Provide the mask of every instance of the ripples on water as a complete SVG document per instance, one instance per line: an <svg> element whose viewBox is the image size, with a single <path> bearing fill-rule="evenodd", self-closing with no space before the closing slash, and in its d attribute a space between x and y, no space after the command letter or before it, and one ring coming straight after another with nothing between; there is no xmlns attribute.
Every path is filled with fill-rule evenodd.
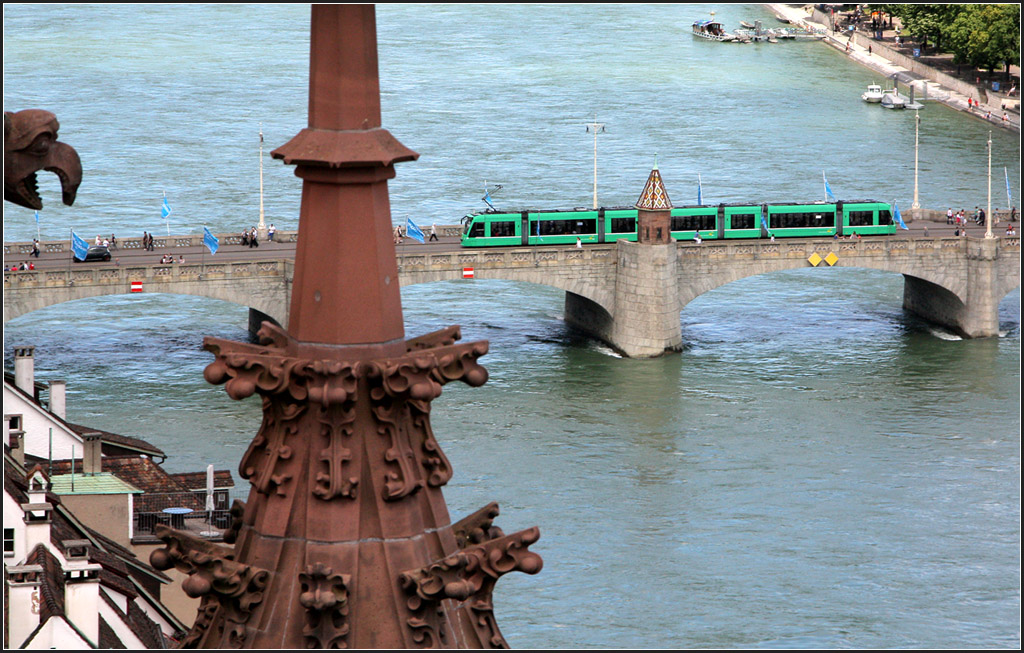
<svg viewBox="0 0 1024 653"><path fill-rule="evenodd" d="M561 319L563 294L549 288L494 281L452 282L403 289L408 337L462 323L465 340L488 339L490 381L482 389L448 386L433 411L434 428L457 473L445 493L456 519L497 499L506 532L538 524L543 573L503 577L494 596L499 623L512 646L576 648L737 647L1017 647L1020 609L1019 290L1000 304L1001 338L965 342L902 312L902 278L868 270L814 269L771 274L735 282L697 298L682 313L684 352L653 361L628 360L566 328ZM445 223L481 206L483 180L504 184L501 205L565 207L590 203L593 140L582 125L596 117L609 126L600 139L599 191L606 205L634 202L656 156L674 202L695 200L698 172L709 200L818 198L822 167L835 191L911 203L913 130L910 117L864 105L857 97L875 77L824 46L805 44L737 47L694 41L688 26L711 6L395 6L378 8L384 124L422 159L400 166L390 189L394 217ZM75 208L60 207L54 180L44 184L43 236L162 230L159 194L166 189L174 211L173 231L236 230L257 220L257 126L262 121L269 152L305 126L309 9L293 6L31 6L5 6L4 109L43 106L58 113L63 138L80 150L87 173ZM234 401L202 380L204 335L245 341L246 309L201 298L142 295L81 301L37 311L5 325L5 364L14 344L35 344L38 380L68 379L68 412L73 421L144 438L169 451L168 469L191 472L210 462L233 470L260 423L258 400ZM983 200L986 126L935 104L922 113L922 196L926 205L970 206ZM267 221L294 228L300 185L290 171L266 158ZM36 230L31 212L5 206L4 240L31 238ZM1019 141L997 131L992 161L1019 177ZM729 5L714 8L726 23L774 19L761 7Z"/></svg>

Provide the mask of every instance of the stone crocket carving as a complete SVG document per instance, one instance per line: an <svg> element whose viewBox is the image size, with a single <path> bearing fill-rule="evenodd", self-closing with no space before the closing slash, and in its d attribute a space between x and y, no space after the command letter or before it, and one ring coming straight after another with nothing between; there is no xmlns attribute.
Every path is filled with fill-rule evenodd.
<svg viewBox="0 0 1024 653"><path fill-rule="evenodd" d="M79 156L72 146L56 141L59 124L54 113L38 109L29 109L14 113L4 112L4 199L21 206L38 210L42 208L42 200L38 194L37 171L44 170L55 173L61 181L63 203L70 206L74 202L82 177L82 168Z"/></svg>

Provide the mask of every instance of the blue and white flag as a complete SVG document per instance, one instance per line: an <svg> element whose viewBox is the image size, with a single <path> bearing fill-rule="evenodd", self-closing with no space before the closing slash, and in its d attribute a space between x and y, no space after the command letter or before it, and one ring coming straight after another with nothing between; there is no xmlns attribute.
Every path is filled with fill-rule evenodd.
<svg viewBox="0 0 1024 653"><path fill-rule="evenodd" d="M166 220L172 212L167 200L166 196L164 196L163 201L162 209L161 210L162 218Z"/></svg>
<svg viewBox="0 0 1024 653"><path fill-rule="evenodd" d="M823 170L823 177L824 187L826 195L826 200L830 200L834 202L837 201L835 196L832 191L825 177L825 174Z"/></svg>
<svg viewBox="0 0 1024 653"><path fill-rule="evenodd" d="M408 236L422 243L425 243L424 233L411 219L407 218L407 228L406 232Z"/></svg>
<svg viewBox="0 0 1024 653"><path fill-rule="evenodd" d="M38 211L35 211L35 221L38 227L39 223L39 215Z"/></svg>
<svg viewBox="0 0 1024 653"><path fill-rule="evenodd" d="M702 206L702 187L700 174L698 174L698 183L697 200L697 204Z"/></svg>
<svg viewBox="0 0 1024 653"><path fill-rule="evenodd" d="M901 228L908 231L908 227L905 224L902 218L896 202L894 200L893 209L893 218L896 223Z"/></svg>
<svg viewBox="0 0 1024 653"><path fill-rule="evenodd" d="M1004 174L1006 183L1007 201L1007 206L1012 206L1012 198L1010 184L1008 177L1007 167L1004 167ZM37 214L37 222L38 220L38 212Z"/></svg>
<svg viewBox="0 0 1024 653"><path fill-rule="evenodd" d="M206 226L204 226L204 231L203 244L210 250L211 254L216 254L219 248L219 240L210 232Z"/></svg>
<svg viewBox="0 0 1024 653"><path fill-rule="evenodd" d="M72 229L71 232L71 246L74 257L82 261L86 259L89 247L87 242L76 234Z"/></svg>
<svg viewBox="0 0 1024 653"><path fill-rule="evenodd" d="M495 210L491 200L491 196L489 190L485 190L485 195L482 199L489 207L491 210Z"/></svg>
<svg viewBox="0 0 1024 653"><path fill-rule="evenodd" d="M762 209L760 212L760 218L761 224L763 228L766 233L770 233L768 225L765 218L764 212Z"/></svg>

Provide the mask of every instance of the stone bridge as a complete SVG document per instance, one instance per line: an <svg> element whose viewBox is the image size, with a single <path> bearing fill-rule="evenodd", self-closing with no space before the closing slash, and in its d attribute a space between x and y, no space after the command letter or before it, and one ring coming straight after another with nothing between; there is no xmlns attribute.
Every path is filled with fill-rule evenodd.
<svg viewBox="0 0 1024 653"><path fill-rule="evenodd" d="M551 286L566 291L565 320L633 357L655 356L681 346L680 311L697 296L735 280L771 272L802 268L859 267L904 275L904 308L970 338L998 335L998 303L1009 292L1020 285L1020 238L865 238L856 240L802 239L684 243L654 245L624 242L575 248L547 247L454 250L441 253L405 253L397 257L402 286L464 278L472 272L472 280L503 279ZM250 307L250 327L268 316L286 327L294 262L290 258L258 261L134 266L95 265L67 270L41 270L4 273L4 322L43 307L77 299L133 292L133 283L140 292L200 295Z"/></svg>

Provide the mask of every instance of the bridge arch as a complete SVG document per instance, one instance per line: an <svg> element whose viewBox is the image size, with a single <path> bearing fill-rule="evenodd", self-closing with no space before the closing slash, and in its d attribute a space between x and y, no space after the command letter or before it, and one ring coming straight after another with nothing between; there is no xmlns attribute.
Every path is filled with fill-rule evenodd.
<svg viewBox="0 0 1024 653"><path fill-rule="evenodd" d="M73 300L139 292L191 295L220 300L257 310L279 321L286 318L290 297L291 260L239 264L198 266L97 267L69 270L42 270L4 273L4 322L36 310Z"/></svg>
<svg viewBox="0 0 1024 653"><path fill-rule="evenodd" d="M493 280L513 281L546 286L584 297L599 306L610 315L614 312L614 283L609 284L602 274L578 274L579 270L570 270L539 267L529 268L497 268L473 269L474 281ZM441 281L452 281L465 279L463 269L449 270L418 270L405 266L400 273L400 281L403 288L410 286Z"/></svg>

